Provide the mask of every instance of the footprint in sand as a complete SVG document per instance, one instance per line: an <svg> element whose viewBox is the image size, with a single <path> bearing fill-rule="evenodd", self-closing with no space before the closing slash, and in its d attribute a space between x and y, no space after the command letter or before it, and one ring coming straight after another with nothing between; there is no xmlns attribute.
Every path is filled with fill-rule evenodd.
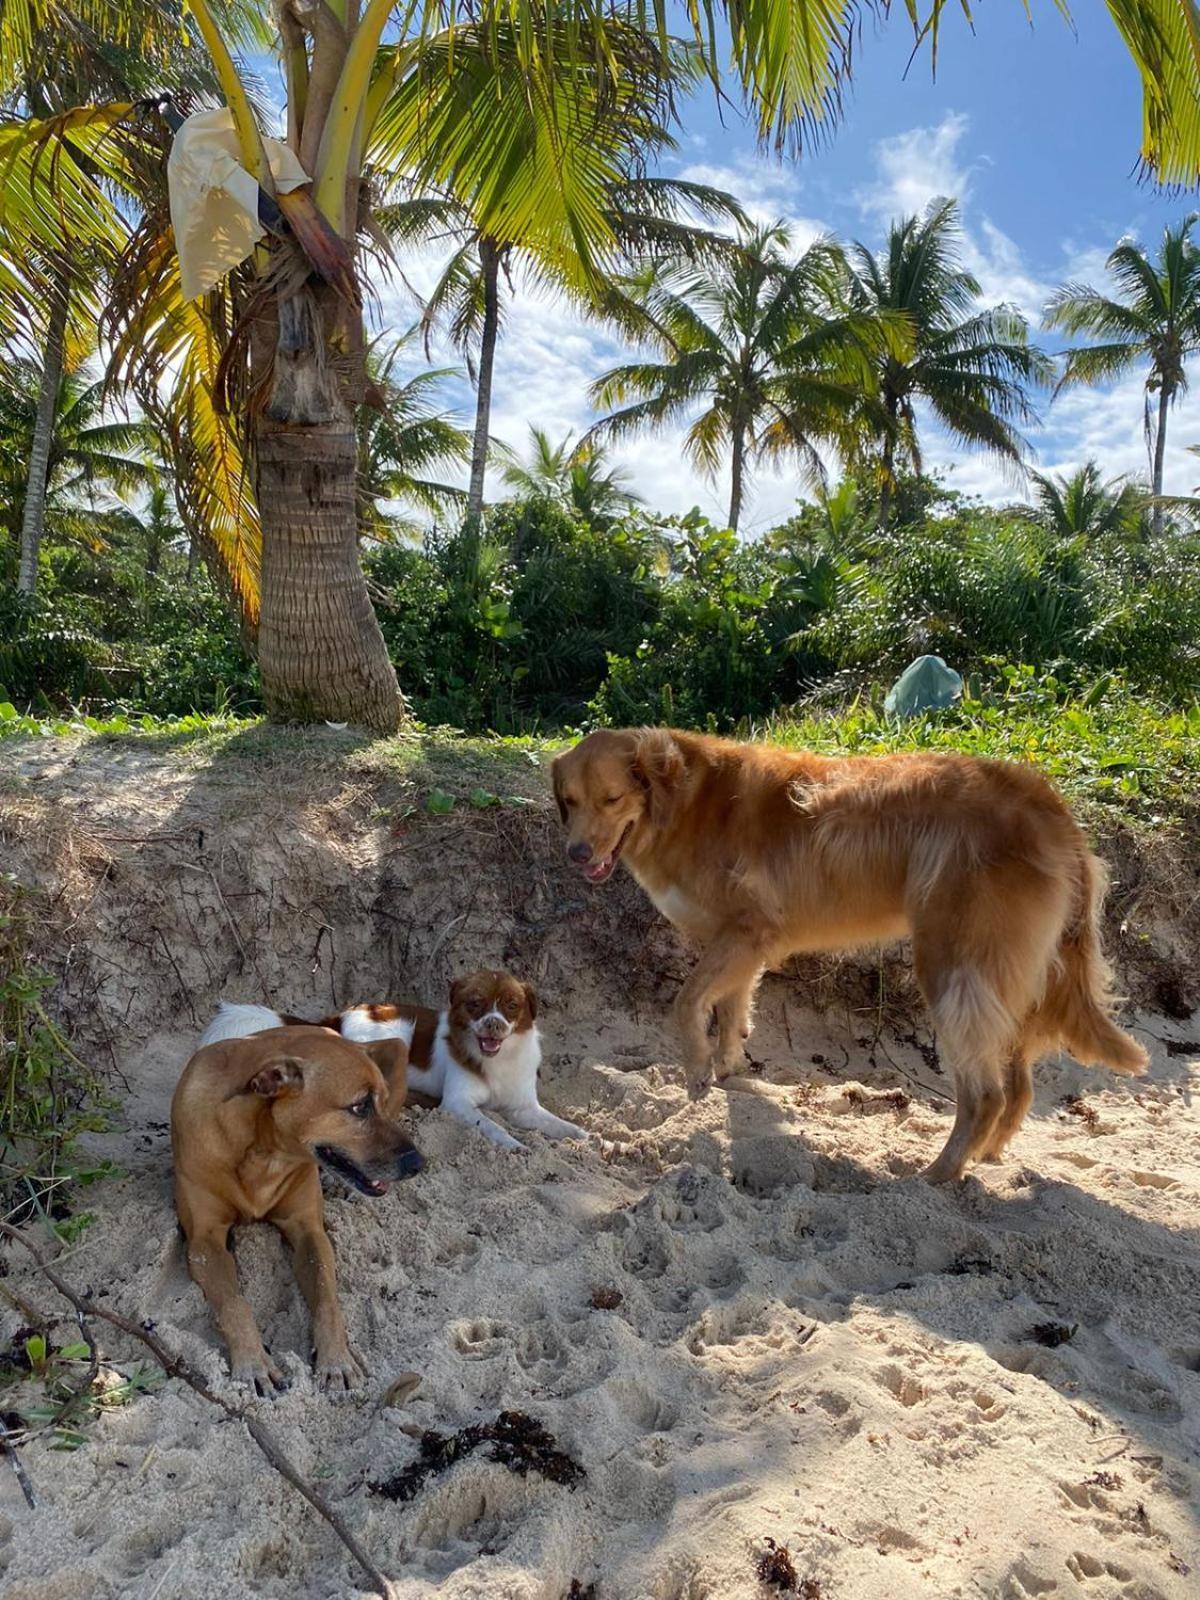
<svg viewBox="0 0 1200 1600"><path fill-rule="evenodd" d="M473 1360L491 1359L505 1353L511 1346L513 1333L505 1324L489 1319L470 1319L451 1324L448 1333L452 1346L465 1358Z"/></svg>
<svg viewBox="0 0 1200 1600"><path fill-rule="evenodd" d="M1010 1569L1003 1580L999 1593L1002 1600L1037 1600L1058 1590L1059 1584L1052 1576L1035 1571L1026 1560L1018 1560Z"/></svg>
<svg viewBox="0 0 1200 1600"><path fill-rule="evenodd" d="M1130 1569L1117 1560L1107 1559L1092 1552L1076 1550L1067 1560L1066 1566L1086 1593L1094 1588L1104 1595L1120 1594L1120 1600L1169 1600L1165 1593L1154 1584L1138 1578ZM1113 1583L1120 1585L1119 1591L1114 1589Z"/></svg>

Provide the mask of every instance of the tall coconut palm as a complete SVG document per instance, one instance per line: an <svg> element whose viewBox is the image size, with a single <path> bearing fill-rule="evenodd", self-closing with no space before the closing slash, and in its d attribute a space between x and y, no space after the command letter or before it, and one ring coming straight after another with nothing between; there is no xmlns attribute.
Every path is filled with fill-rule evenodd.
<svg viewBox="0 0 1200 1600"><path fill-rule="evenodd" d="M1096 463L1090 460L1072 473L1053 476L1030 473L1030 483L1034 493L1034 503L1025 513L1043 524L1060 540L1080 538L1092 542L1114 535L1127 535L1136 530L1146 503L1145 492L1121 476L1105 482Z"/></svg>
<svg viewBox="0 0 1200 1600"><path fill-rule="evenodd" d="M884 250L879 255L857 241L851 248L852 300L861 310L905 318L912 332L911 348L905 353L881 351L876 374L881 411L864 418L863 435L874 454L881 480L879 523L887 523L898 462L922 472L917 407L922 401L949 435L964 445L985 450L1005 462L1018 463L1029 448L1017 428L1036 421L1028 389L1047 380L1050 370L1046 357L1030 343L1026 319L1008 306L980 309L980 283L962 267L959 213L955 200L934 200L923 214L892 223Z"/></svg>
<svg viewBox="0 0 1200 1600"><path fill-rule="evenodd" d="M796 260L789 258L790 236L782 224L744 229L726 258L699 269L679 265L649 273L627 285L628 327L637 327L663 351L663 360L625 363L604 374L591 389L597 407L618 407L594 426L593 436L615 438L676 422L688 422L685 451L701 472L714 477L728 458L730 472L729 527L737 530L754 466L761 460L795 458L808 481L823 482L822 445L847 446L851 422L872 403L868 392L875 353L904 334L902 328L846 308L847 270L841 247L829 240L816 241Z"/></svg>
<svg viewBox="0 0 1200 1600"><path fill-rule="evenodd" d="M78 0L66 5L29 1L9 11L22 14L7 31L0 20L0 118L60 118L91 98L125 102L155 91L165 76L183 93L212 90L216 85L205 51L188 40L180 26L183 8L169 0ZM47 493L50 438L62 372L93 347L106 254L85 241L63 240L61 248L24 253L26 272L32 267L31 293L22 295L17 334L41 348L42 382L23 495L22 550L17 587L31 593L36 584ZM225 9L229 26L243 42L262 42L258 17L245 0L230 0ZM103 170L76 147L71 156L91 178L99 177Z"/></svg>
<svg viewBox="0 0 1200 1600"><path fill-rule="evenodd" d="M103 383L85 371L68 371L62 375L54 398L46 455L41 523L54 538L100 545L111 495L136 492L148 488L154 479L153 455L159 441L147 423L105 413ZM0 394L0 524L23 564L29 549L22 541L30 455L41 426L44 374L37 360L19 357L5 364ZM30 592L34 585L19 585Z"/></svg>
<svg viewBox="0 0 1200 1600"><path fill-rule="evenodd" d="M698 259L723 247L724 238L711 227L742 221L742 209L729 194L699 183L646 175L647 160L673 147L666 123L671 102L640 89L637 69L628 79L632 88L579 103L578 68L562 56L552 88L575 132L565 146L572 160L560 180L592 214L590 231L564 251L562 238L539 212L523 204L497 210L476 166L432 161L419 184L407 177L377 216L383 230L399 245L445 241L451 248L447 263L423 305L426 334L441 325L466 360L478 394L468 494L468 515L478 518L483 506L495 358L507 299L518 285L570 295L585 314L604 315L609 306L611 274L668 254ZM458 39L446 60L457 64L427 78L412 77L381 119L381 136L409 149L426 141L436 150L440 133L461 123L468 84L491 118L493 63L481 36L472 61L468 42ZM653 79L672 76L682 85L694 78L694 59L676 49L653 64ZM634 30L617 37L627 66L644 71L645 36ZM497 114L501 127L489 137L500 145L505 163L517 158L510 146L527 132ZM516 145L521 161L539 153Z"/></svg>
<svg viewBox="0 0 1200 1600"><path fill-rule="evenodd" d="M359 419L359 475L360 525L364 536L381 539L412 535L418 527L411 514L414 509L432 518L457 508L464 498L463 490L442 475L466 464L470 453L470 438L453 413L437 407L436 392L443 382L457 375L454 368L424 370L403 381L396 374L396 365L405 359L416 332L412 329L385 352L368 357L369 404L362 406Z"/></svg>
<svg viewBox="0 0 1200 1600"><path fill-rule="evenodd" d="M1145 429L1150 463L1152 496L1162 497L1168 413L1176 398L1187 390L1186 361L1200 351L1200 252L1191 236L1197 217L1191 216L1166 229L1154 261L1139 243L1124 239L1110 254L1106 264L1116 291L1111 296L1087 284L1067 283L1057 293L1047 309L1047 325L1073 336L1085 334L1100 342L1067 350L1059 387L1115 381L1136 367L1145 367ZM1156 533L1161 531L1163 507L1156 502L1151 513Z"/></svg>

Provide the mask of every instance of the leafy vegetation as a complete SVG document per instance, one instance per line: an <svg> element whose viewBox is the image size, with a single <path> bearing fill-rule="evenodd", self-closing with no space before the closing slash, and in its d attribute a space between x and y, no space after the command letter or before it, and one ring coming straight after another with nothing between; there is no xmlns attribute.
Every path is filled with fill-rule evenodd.
<svg viewBox="0 0 1200 1600"><path fill-rule="evenodd" d="M51 975L28 963L29 928L36 911L29 895L12 877L0 878L0 1217L11 1223L39 1215L63 1238L75 1237L88 1223L87 1214L72 1214L73 1190L113 1171L110 1163L89 1158L78 1146L81 1135L105 1128L107 1103L98 1075L73 1052L46 1009L42 998L54 984Z"/></svg>

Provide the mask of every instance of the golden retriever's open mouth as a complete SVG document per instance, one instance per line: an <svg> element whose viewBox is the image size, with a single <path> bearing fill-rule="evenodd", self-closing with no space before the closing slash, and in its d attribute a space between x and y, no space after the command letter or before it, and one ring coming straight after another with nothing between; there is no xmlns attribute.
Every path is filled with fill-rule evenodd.
<svg viewBox="0 0 1200 1600"><path fill-rule="evenodd" d="M631 821L626 826L613 849L605 856L582 866L582 873L589 883L598 884L607 880L612 874L633 824Z"/></svg>

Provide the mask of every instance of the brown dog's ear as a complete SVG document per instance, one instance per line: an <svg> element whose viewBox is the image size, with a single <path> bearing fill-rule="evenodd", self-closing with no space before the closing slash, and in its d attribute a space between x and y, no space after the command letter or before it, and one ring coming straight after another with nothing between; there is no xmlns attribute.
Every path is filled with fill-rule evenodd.
<svg viewBox="0 0 1200 1600"><path fill-rule="evenodd" d="M527 1009L531 1020L536 1019L538 1007L538 999L536 991L532 985L526 982L522 985L524 992Z"/></svg>
<svg viewBox="0 0 1200 1600"><path fill-rule="evenodd" d="M555 758L551 765L551 774L553 791L558 808L561 822L565 825L568 820L568 812L562 796L561 787L560 764L563 758L560 756Z"/></svg>
<svg viewBox="0 0 1200 1600"><path fill-rule="evenodd" d="M364 1044L362 1047L387 1081L389 1092L389 1108L396 1109L404 1104L406 1095L406 1071L409 1060L409 1047L403 1039L398 1037L390 1037Z"/></svg>
<svg viewBox="0 0 1200 1600"><path fill-rule="evenodd" d="M246 1092L271 1100L290 1093L300 1091L304 1085L302 1063L295 1058L281 1057L261 1069L249 1082Z"/></svg>
<svg viewBox="0 0 1200 1600"><path fill-rule="evenodd" d="M398 1112L408 1098L408 1047L402 1038L374 1038L370 1044L361 1046L381 1072L387 1085L387 1109L391 1112Z"/></svg>
<svg viewBox="0 0 1200 1600"><path fill-rule="evenodd" d="M647 792L649 820L660 826L669 812L675 791L685 772L685 762L677 741L669 730L648 728L638 732L631 767L632 774Z"/></svg>
<svg viewBox="0 0 1200 1600"><path fill-rule="evenodd" d="M460 978L452 981L449 993L449 1003L451 1009L458 1004L462 996L464 985L464 980Z"/></svg>

